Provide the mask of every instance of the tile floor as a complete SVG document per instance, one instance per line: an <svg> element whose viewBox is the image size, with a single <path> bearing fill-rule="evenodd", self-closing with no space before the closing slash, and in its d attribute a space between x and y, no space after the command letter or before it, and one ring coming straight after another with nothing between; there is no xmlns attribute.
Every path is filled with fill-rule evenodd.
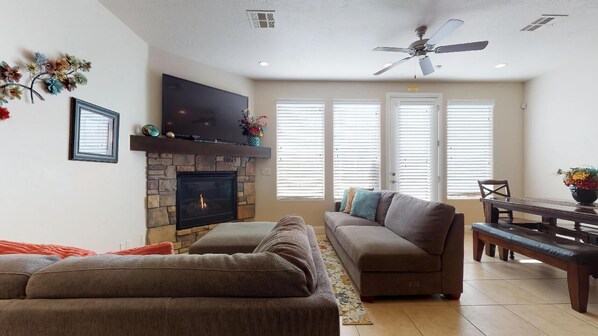
<svg viewBox="0 0 598 336"><path fill-rule="evenodd" d="M590 279L591 287L589 301L588 312L584 314L577 313L570 308L565 272L547 265L535 262L524 256L516 254L515 261L505 262L483 255L481 264L472 259L472 238L469 232L465 236L464 291L459 301L448 301L439 296L388 298L377 299L374 303L364 303L375 325L369 326L341 326L341 335L345 336L440 335L444 336L455 335L581 335L598 335L598 279Z"/></svg>

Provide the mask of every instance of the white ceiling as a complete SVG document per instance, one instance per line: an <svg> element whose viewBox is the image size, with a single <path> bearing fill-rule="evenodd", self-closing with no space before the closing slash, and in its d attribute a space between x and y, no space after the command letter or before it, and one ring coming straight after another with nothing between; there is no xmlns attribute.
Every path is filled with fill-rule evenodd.
<svg viewBox="0 0 598 336"><path fill-rule="evenodd" d="M98 0L150 45L181 55L207 65L254 79L351 80L403 80L422 77L415 58L379 76L371 75L388 63L403 58L407 54L371 51L378 46L406 47L417 38L413 30L420 25L428 25L427 38L450 18L462 19L466 23L439 44L443 45L486 40L490 42L486 50L449 54L431 54L432 63L443 66L434 73L426 76L425 80L445 80L522 81L538 76L567 61L594 56L598 50L598 0L326 0ZM245 10L275 10L276 29L253 29ZM522 28L543 14L569 14L566 18L558 19L534 32L520 32ZM263 68L257 64L263 59L271 65ZM493 67L499 63L508 63L507 67L500 69Z"/></svg>

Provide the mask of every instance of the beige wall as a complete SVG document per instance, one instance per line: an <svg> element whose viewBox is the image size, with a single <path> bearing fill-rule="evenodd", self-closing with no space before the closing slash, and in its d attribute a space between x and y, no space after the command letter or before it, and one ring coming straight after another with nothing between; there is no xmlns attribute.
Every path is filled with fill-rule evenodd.
<svg viewBox="0 0 598 336"><path fill-rule="evenodd" d="M255 113L269 115L268 126L263 142L264 146L272 147L272 160L258 160L256 183L257 200L256 220L274 220L286 214L298 214L304 217L308 223L315 225L323 225L323 212L333 209L332 162L332 100L337 99L364 99L380 101L382 110L382 139L386 137L386 94L390 92L407 92L407 87L415 83L379 82L324 82L302 81L255 81ZM326 104L326 176L326 198L322 201L277 201L276 196L276 159L275 132L276 128L275 105L277 99L304 99L323 100ZM523 176L522 172L523 162L523 118L520 106L523 100L523 85L519 83L485 83L417 82L421 93L441 93L443 98L442 106L446 106L448 100L462 99L467 100L495 100L494 129L494 177L509 179L514 195L521 195L523 191ZM472 200L451 200L458 210L464 212L468 223L483 219L480 205L478 199ZM387 186L386 165L382 164L382 186ZM273 174L269 176L262 175L263 168L269 168ZM386 153L386 141L383 141L382 153Z"/></svg>
<svg viewBox="0 0 598 336"><path fill-rule="evenodd" d="M560 168L566 169L570 167L588 165L598 166L598 137L596 136L598 123L598 108L596 102L598 67L591 58L578 58L547 74L525 83L525 96L528 106L525 112L525 160L524 165L525 187L525 195L531 197L554 198L572 200L570 192L562 182L562 177L555 173Z"/></svg>
<svg viewBox="0 0 598 336"><path fill-rule="evenodd" d="M2 19L1 60L14 64L31 52L39 51L54 59L65 52L92 61L92 71L87 74L89 84L71 92L66 91L56 96L44 93L45 101L12 101L7 105L13 118L0 123L0 239L38 243L52 243L72 245L99 251L118 250L122 242L129 241L129 246L140 246L145 230L144 192L145 186L143 153L129 151L129 137L136 125L145 119L147 88L147 45L95 0L59 0L53 1L30 0L11 2ZM115 164L74 161L68 161L70 108L71 96L85 100L120 113L119 163ZM23 82L29 76L24 73Z"/></svg>

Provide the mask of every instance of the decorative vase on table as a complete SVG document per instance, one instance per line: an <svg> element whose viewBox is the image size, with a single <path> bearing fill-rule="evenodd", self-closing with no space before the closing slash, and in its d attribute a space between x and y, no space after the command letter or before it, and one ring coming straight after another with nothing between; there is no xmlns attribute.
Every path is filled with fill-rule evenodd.
<svg viewBox="0 0 598 336"><path fill-rule="evenodd" d="M248 108L242 111L242 118L239 125L242 130L242 134L247 137L247 141L248 145L256 147L260 147L260 137L264 135L264 129L267 124L265 123L266 116L250 116Z"/></svg>
<svg viewBox="0 0 598 336"><path fill-rule="evenodd" d="M260 145L260 137L258 136L249 136L248 139L248 143L250 146L259 147Z"/></svg>
<svg viewBox="0 0 598 336"><path fill-rule="evenodd" d="M574 200L578 202L579 205L586 205L590 206L598 199L598 195L597 190L593 189L584 189L574 186L570 186L571 193Z"/></svg>
<svg viewBox="0 0 598 336"><path fill-rule="evenodd" d="M558 169L557 174L563 175L563 182L570 190L573 198L577 201L579 205L587 205L592 206L598 197L597 193L598 189L598 169L591 166L585 166L583 167L573 167L568 170Z"/></svg>

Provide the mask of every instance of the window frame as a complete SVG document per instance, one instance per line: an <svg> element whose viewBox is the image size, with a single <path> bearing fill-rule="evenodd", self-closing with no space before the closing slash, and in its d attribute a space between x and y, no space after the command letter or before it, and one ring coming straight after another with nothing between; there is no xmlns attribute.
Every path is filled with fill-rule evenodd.
<svg viewBox="0 0 598 336"><path fill-rule="evenodd" d="M381 183L382 153L382 103L378 100L357 100L339 99L337 100L333 100L332 107L332 135L332 154L333 158L332 167L332 171L333 183L332 187L334 200L338 201L342 199L342 190L354 186L362 188L378 190L381 188ZM360 184L361 183L350 182L349 185L344 185L340 187L341 193L337 194L337 143L337 132L340 131L337 127L337 116L338 116L336 108L339 105L367 105L378 109L375 113L377 117L377 120L372 120L375 124L376 128L377 146L375 155L377 156L377 170L375 179L376 181L370 185Z"/></svg>
<svg viewBox="0 0 598 336"><path fill-rule="evenodd" d="M449 195L449 125L449 109L450 105L486 105L491 106L490 120L489 124L490 128L490 168L489 166L490 175L482 177L478 179L492 179L494 175L494 117L496 104L494 99L477 99L473 100L457 99L448 100L446 105L444 129L445 137L445 162L444 195L445 199L450 200L462 200L479 199L479 190L476 183L476 190L469 192L451 195Z"/></svg>
<svg viewBox="0 0 598 336"><path fill-rule="evenodd" d="M287 99L278 99L275 104L276 116L276 197L277 201L320 201L325 200L326 196L326 126L326 102L323 100L309 100ZM320 179L321 177L321 186L318 186L320 190L321 198L319 194L314 197L307 197L303 195L297 196L282 196L279 188L280 182L280 173L281 169L280 165L280 133L279 104L307 104L320 105L321 111L321 157L322 169Z"/></svg>

